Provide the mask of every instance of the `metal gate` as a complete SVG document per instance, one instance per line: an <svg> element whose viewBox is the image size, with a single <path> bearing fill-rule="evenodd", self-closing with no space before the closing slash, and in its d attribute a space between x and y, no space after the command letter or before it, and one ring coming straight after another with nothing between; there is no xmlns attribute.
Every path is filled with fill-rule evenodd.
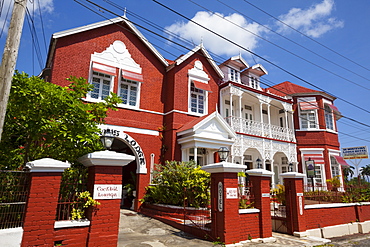
<svg viewBox="0 0 370 247"><path fill-rule="evenodd" d="M287 214L286 206L279 203L274 200L275 197L274 192L271 192L271 211L272 229L273 231L283 233L288 233Z"/></svg>
<svg viewBox="0 0 370 247"><path fill-rule="evenodd" d="M0 229L14 228L23 226L23 221L29 189L30 177L30 173L27 171L22 171L0 170Z"/></svg>

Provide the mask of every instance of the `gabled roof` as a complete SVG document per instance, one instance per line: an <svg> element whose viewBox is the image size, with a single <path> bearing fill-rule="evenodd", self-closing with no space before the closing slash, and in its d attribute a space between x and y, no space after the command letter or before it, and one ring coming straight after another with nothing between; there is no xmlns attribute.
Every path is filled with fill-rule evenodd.
<svg viewBox="0 0 370 247"><path fill-rule="evenodd" d="M201 52L203 53L205 58L207 59L218 75L222 78L224 78L224 75L213 59L204 47L202 43L194 48L186 54L181 56L177 58L172 65L168 67L167 71L171 70L174 66L179 65L185 61L194 54L197 53Z"/></svg>
<svg viewBox="0 0 370 247"><path fill-rule="evenodd" d="M250 72L259 76L261 76L269 73L268 72L261 64L257 64L245 70L246 71Z"/></svg>
<svg viewBox="0 0 370 247"><path fill-rule="evenodd" d="M236 134L231 128L217 111L216 111L208 115L194 120L183 125L177 132L178 140L179 144L196 143L200 144L201 143L206 144L210 146L214 146L214 148L219 148L219 145L232 145L236 136Z"/></svg>
<svg viewBox="0 0 370 247"><path fill-rule="evenodd" d="M138 38L143 41L143 42L163 64L163 65L168 66L168 62L154 47L143 35L125 16L121 16L116 18L95 23L79 27L66 30L60 32L54 33L50 42L50 45L46 68L52 60L51 56L54 54L54 50L56 45L57 39L83 32L99 28L110 25L115 25L122 22L125 23Z"/></svg>
<svg viewBox="0 0 370 247"><path fill-rule="evenodd" d="M268 91L273 94L281 96L301 96L318 95L322 95L333 100L337 99L335 97L324 92L311 89L292 83L288 81L286 81L266 89L266 91Z"/></svg>
<svg viewBox="0 0 370 247"><path fill-rule="evenodd" d="M249 67L249 64L245 61L241 55L240 53L239 55L235 56L232 57L221 64L221 66L224 65L229 65L236 68L240 71L244 70L244 69Z"/></svg>

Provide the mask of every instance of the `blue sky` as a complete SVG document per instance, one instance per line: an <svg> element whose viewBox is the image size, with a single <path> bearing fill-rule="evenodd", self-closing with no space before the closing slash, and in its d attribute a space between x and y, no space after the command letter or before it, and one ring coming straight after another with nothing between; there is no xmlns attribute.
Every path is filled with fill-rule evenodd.
<svg viewBox="0 0 370 247"><path fill-rule="evenodd" d="M49 43L52 33L116 17L113 13L122 15L126 6L127 16L130 20L166 38L166 40L141 28L142 32L166 59L173 59L202 42L218 64L231 56L241 53L249 64L261 63L269 72L262 82L269 85L261 85L267 87L287 80L305 87L325 91L337 97L335 104L346 118L338 120L339 135L342 147L369 146L370 138L369 126L370 121L370 47L369 40L370 20L368 13L370 9L370 1L366 0L347 1L343 0L314 0L310 1L298 0L294 1L284 0L185 0L179 1L157 0L162 4L197 22L239 45L236 46L195 25L188 20L164 7L152 0L92 0L107 9L99 8L84 0L75 1L71 0L58 1L52 0L34 0L28 4L29 14L33 21L36 34L31 35L28 17L25 21L16 69L36 76L44 67ZM0 38L1 47L4 46L7 24L6 15L10 0L5 0L4 5L1 9L0 24L2 28L5 22L5 28ZM36 38L39 48L37 52L32 48ZM361 165L368 165L370 160L362 160ZM281 21L295 29L289 28L277 20ZM251 55L247 50L251 50L256 55ZM167 33L163 30L171 31L172 36ZM88 6L91 10L80 4Z"/></svg>

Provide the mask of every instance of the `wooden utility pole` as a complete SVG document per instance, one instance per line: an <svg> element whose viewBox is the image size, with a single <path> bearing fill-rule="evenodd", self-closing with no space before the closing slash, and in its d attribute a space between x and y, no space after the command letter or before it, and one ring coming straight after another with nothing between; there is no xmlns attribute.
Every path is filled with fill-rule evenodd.
<svg viewBox="0 0 370 247"><path fill-rule="evenodd" d="M23 27L24 20L27 0L15 0L14 4L9 28L1 64L0 69L0 142L2 135L7 105L10 92L11 84L12 80L17 59L21 35Z"/></svg>

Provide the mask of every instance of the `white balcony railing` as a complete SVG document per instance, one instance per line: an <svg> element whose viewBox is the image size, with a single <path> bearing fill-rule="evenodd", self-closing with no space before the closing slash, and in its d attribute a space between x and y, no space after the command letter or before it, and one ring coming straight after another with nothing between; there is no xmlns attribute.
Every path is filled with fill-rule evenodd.
<svg viewBox="0 0 370 247"><path fill-rule="evenodd" d="M258 121L249 120L237 117L232 116L225 119L227 122L235 132L270 138L278 140L289 141L295 141L294 131L291 129L265 123L257 122Z"/></svg>

